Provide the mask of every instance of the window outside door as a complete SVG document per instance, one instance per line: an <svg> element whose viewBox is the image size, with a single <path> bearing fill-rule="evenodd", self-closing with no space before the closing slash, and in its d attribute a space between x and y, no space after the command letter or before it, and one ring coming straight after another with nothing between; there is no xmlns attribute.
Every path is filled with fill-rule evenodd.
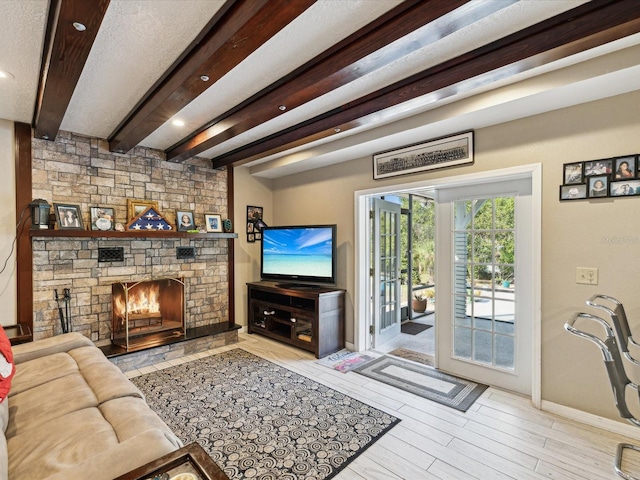
<svg viewBox="0 0 640 480"><path fill-rule="evenodd" d="M373 218L372 279L372 294L374 318L374 332L372 346L375 347L386 342L400 333L401 314L400 263L400 224L401 208L399 204L384 201L380 199L373 199Z"/></svg>
<svg viewBox="0 0 640 480"><path fill-rule="evenodd" d="M533 301L531 284L532 266L531 183L529 179L443 189L438 192L437 221L440 234L437 238L436 251L438 262L436 280L438 290L437 325L438 365L441 369L457 375L524 394L531 395Z"/></svg>

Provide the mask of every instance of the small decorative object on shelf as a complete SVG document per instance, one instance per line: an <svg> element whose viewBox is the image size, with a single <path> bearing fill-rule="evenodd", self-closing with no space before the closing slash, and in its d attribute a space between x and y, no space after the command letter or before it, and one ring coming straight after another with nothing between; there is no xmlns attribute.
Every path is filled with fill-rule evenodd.
<svg viewBox="0 0 640 480"><path fill-rule="evenodd" d="M132 219L126 227L127 230L137 230L160 231L164 231L173 230L173 226L161 215L152 207L148 207L148 208Z"/></svg>
<svg viewBox="0 0 640 480"><path fill-rule="evenodd" d="M145 211L147 208L152 207L157 211L159 211L158 201L145 200L141 200L127 199L127 212L128 214L127 221L130 221Z"/></svg>
<svg viewBox="0 0 640 480"><path fill-rule="evenodd" d="M225 219L223 222L223 228L225 233L230 233L233 231L233 227L232 222L230 219Z"/></svg>
<svg viewBox="0 0 640 480"><path fill-rule="evenodd" d="M60 204L54 203L57 223L59 229L67 229L84 230L80 206L76 205Z"/></svg>
<svg viewBox="0 0 640 480"><path fill-rule="evenodd" d="M42 199L34 199L29 205L31 212L31 217L32 221L31 225L31 229L49 229L50 205L46 200Z"/></svg>
<svg viewBox="0 0 640 480"><path fill-rule="evenodd" d="M206 230L208 232L223 232L223 226L221 218L221 215L217 214L205 214L205 218Z"/></svg>
<svg viewBox="0 0 640 480"><path fill-rule="evenodd" d="M192 211L185 211L177 210L176 213L176 224L179 231L188 231L197 230L194 220L194 215Z"/></svg>
<svg viewBox="0 0 640 480"><path fill-rule="evenodd" d="M107 231L115 229L115 211L113 208L103 207L90 207L91 230L96 230Z"/></svg>

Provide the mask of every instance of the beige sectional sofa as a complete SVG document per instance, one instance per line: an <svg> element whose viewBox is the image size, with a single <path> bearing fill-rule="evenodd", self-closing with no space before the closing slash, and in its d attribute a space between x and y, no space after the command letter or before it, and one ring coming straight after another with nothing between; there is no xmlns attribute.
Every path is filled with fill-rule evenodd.
<svg viewBox="0 0 640 480"><path fill-rule="evenodd" d="M0 425L5 432L0 441L0 479L109 480L181 447L181 442L166 425L147 405L142 394L125 376L90 340L78 333L70 333L13 347L16 370L8 397L0 405Z"/></svg>

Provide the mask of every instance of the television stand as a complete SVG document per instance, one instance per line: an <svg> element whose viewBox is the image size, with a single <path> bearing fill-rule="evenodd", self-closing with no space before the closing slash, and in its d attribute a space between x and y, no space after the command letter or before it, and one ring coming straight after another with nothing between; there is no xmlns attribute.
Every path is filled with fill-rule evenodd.
<svg viewBox="0 0 640 480"><path fill-rule="evenodd" d="M295 285L263 281L248 283L248 330L250 334L257 333L312 352L318 359L344 348L344 303L345 291L340 289L310 285Z"/></svg>

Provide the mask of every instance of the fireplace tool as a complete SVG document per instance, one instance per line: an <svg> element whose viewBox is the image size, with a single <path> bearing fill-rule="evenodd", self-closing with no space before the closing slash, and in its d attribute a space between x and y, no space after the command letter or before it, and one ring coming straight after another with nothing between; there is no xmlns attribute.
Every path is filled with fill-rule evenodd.
<svg viewBox="0 0 640 480"><path fill-rule="evenodd" d="M70 294L70 289L65 287L64 292L64 296L66 319L66 331L65 333L72 331L71 313L70 306L71 297Z"/></svg>
<svg viewBox="0 0 640 480"><path fill-rule="evenodd" d="M61 298L58 293L58 289L54 289L55 297L58 306L58 310L61 326L62 332L67 334L70 330L70 308L69 304L70 300L70 291L67 287L64 290L64 296ZM62 303L63 301L65 305L63 311Z"/></svg>
<svg viewBox="0 0 640 480"><path fill-rule="evenodd" d="M62 331L64 333L68 333L64 330L66 329L65 322L64 313L63 309L61 305L61 300L58 294L58 290L54 288L55 298L58 306L58 310Z"/></svg>

